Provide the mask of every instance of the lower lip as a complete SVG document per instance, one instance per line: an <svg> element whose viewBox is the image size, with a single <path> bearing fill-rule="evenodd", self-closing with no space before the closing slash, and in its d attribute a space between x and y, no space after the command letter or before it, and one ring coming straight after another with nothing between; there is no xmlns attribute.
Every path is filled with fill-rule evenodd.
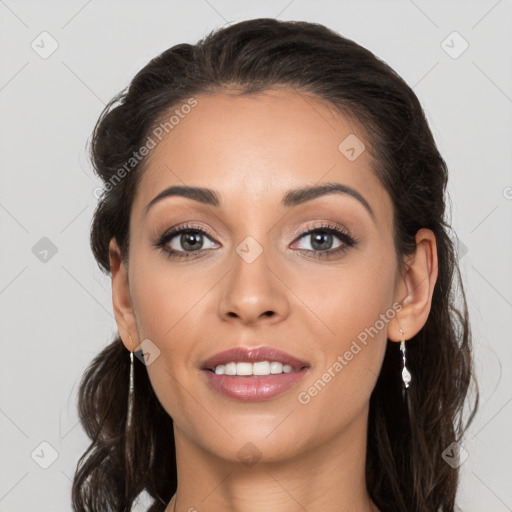
<svg viewBox="0 0 512 512"><path fill-rule="evenodd" d="M240 376L218 375L209 370L204 370L206 377L210 384L216 391L225 396L243 401L261 401L273 398L283 393L291 388L301 380L307 372L306 368L289 373L283 373L275 375L261 376Z"/></svg>

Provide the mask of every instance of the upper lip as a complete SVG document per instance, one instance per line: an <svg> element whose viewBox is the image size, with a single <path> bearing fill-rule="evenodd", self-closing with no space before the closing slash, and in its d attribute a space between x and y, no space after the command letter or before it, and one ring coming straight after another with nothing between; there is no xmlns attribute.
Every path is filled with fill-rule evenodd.
<svg viewBox="0 0 512 512"><path fill-rule="evenodd" d="M261 347L235 347L218 353L209 358L202 363L201 368L213 370L216 366L225 364L231 362L248 362L271 361L276 361L291 366L293 370L298 370L304 367L309 367L308 362L296 358L287 353L272 347L263 346Z"/></svg>

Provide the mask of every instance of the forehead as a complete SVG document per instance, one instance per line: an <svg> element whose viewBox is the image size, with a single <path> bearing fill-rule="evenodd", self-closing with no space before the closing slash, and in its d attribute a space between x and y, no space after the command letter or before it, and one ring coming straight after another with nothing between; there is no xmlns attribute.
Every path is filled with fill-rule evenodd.
<svg viewBox="0 0 512 512"><path fill-rule="evenodd" d="M139 184L134 209L141 209L162 190L173 185L184 185L206 187L220 191L221 202L236 202L239 206L258 201L278 204L285 191L291 188L328 182L338 182L356 189L372 203L384 202L383 208L389 210L390 200L371 168L371 157L364 147L367 143L355 122L337 111L333 107L313 96L286 90L273 90L243 96L227 92L195 96L196 106L173 118L174 122L161 137L149 154L147 165ZM178 109L179 105L172 108L168 115L164 116L164 122Z"/></svg>

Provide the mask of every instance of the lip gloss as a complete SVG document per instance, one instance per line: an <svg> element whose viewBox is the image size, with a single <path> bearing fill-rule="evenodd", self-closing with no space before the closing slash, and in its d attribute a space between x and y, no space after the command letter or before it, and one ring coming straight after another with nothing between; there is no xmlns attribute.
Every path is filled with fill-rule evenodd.
<svg viewBox="0 0 512 512"><path fill-rule="evenodd" d="M243 401L261 401L273 398L285 392L299 382L307 373L307 369L301 369L289 373L285 373L263 376L252 376L218 375L212 371L203 369L203 373L211 387L221 394L227 397Z"/></svg>

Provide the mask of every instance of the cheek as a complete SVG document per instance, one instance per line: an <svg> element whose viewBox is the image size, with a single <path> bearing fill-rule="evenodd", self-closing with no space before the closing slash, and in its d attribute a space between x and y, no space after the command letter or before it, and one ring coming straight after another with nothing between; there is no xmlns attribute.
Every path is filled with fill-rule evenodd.
<svg viewBox="0 0 512 512"><path fill-rule="evenodd" d="M170 416L180 424L184 417L202 417L204 411L199 408L195 409L195 405L187 391L191 389L190 382L196 378L197 346L199 341L211 332L209 324L205 320L205 305L211 301L210 295L219 279L215 270L205 271L196 266L189 266L188 270L176 269L163 258L153 259L148 263L149 258L140 257L137 262L135 255L132 259L133 275L130 276L130 287L140 340L148 339L155 345L158 357L146 368L153 388L159 400Z"/></svg>
<svg viewBox="0 0 512 512"><path fill-rule="evenodd" d="M140 335L151 339L158 343L176 344L171 342L181 335L188 324L200 321L201 300L207 299L208 292L212 290L218 278L210 272L202 272L199 266L192 270L184 271L176 268L176 263L173 270L169 262L152 261L151 264L135 263L136 272L131 280L132 299Z"/></svg>
<svg viewBox="0 0 512 512"><path fill-rule="evenodd" d="M294 290L304 301L310 314L307 316L317 321L309 325L324 340L323 345L327 352L343 349L345 344L376 324L379 318L392 306L396 273L394 255L391 251L383 252L365 250L351 256L340 267L318 268L304 273L302 278L295 279ZM379 322L376 329L386 338L386 326Z"/></svg>
<svg viewBox="0 0 512 512"><path fill-rule="evenodd" d="M325 415L333 420L333 425L343 423L343 418L352 416L367 403L374 387L381 367L387 343L388 325L396 315L396 309L392 308L394 294L395 268L394 254L376 257L366 253L358 259L358 263L323 276L317 275L315 280L321 285L311 289L312 275L305 284L310 290L308 298L311 309L318 313L318 318L308 319L309 331L313 333L312 339L316 339L320 354L317 365L309 378L300 389L298 402ZM297 294L307 293L305 288ZM314 418L316 414L310 414L308 418ZM339 408L331 406L339 403Z"/></svg>

